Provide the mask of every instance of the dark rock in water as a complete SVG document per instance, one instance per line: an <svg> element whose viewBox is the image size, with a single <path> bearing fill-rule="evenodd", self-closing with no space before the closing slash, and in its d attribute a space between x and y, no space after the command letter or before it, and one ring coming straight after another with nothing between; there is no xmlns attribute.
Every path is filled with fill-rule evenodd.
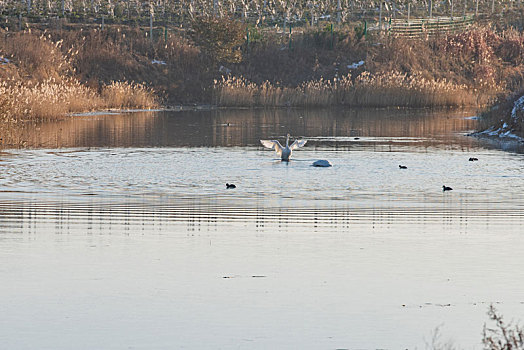
<svg viewBox="0 0 524 350"><path fill-rule="evenodd" d="M469 161L478 161L478 158L472 157L471 158L470 156Z"/></svg>
<svg viewBox="0 0 524 350"><path fill-rule="evenodd" d="M402 169L407 169L407 166L401 165L399 165L399 168Z"/></svg>
<svg viewBox="0 0 524 350"><path fill-rule="evenodd" d="M327 160L316 160L312 165L316 167L330 167L333 165Z"/></svg>
<svg viewBox="0 0 524 350"><path fill-rule="evenodd" d="M226 189L235 189L236 187L236 185L232 184L226 183Z"/></svg>

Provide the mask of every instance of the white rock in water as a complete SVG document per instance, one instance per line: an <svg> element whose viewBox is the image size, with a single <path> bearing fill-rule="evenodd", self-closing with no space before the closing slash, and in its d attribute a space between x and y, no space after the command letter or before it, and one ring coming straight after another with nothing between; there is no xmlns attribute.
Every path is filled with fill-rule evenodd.
<svg viewBox="0 0 524 350"><path fill-rule="evenodd" d="M330 167L333 165L327 160L316 160L312 165L316 167Z"/></svg>

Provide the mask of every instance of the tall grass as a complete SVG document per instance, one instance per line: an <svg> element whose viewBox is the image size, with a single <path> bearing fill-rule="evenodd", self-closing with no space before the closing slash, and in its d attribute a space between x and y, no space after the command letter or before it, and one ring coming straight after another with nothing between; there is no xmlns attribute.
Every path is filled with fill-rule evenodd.
<svg viewBox="0 0 524 350"><path fill-rule="evenodd" d="M53 78L34 84L25 84L21 81L9 82L4 81L0 83L1 107L1 113L7 120L20 119L26 119L34 117L43 118L52 118L65 115L69 112L73 111L89 109L93 105L97 106L100 102L99 97L92 91L73 80L57 82Z"/></svg>
<svg viewBox="0 0 524 350"><path fill-rule="evenodd" d="M49 119L60 117L71 113L113 108L155 108L158 104L152 91L138 84L132 84L120 82L113 83L104 87L101 94L71 78L57 82L53 78L33 84L29 84L19 81L0 81L0 113L4 121L12 121L36 118Z"/></svg>
<svg viewBox="0 0 524 350"><path fill-rule="evenodd" d="M1 33L4 39L0 41L0 55L11 58L20 73L20 77L34 81L43 81L49 79L53 79L58 82L62 79L70 77L73 73L71 64L68 55L61 53L63 40L52 40L50 35L43 33L36 33L29 30L23 32L7 33L9 32Z"/></svg>
<svg viewBox="0 0 524 350"><path fill-rule="evenodd" d="M418 40L408 40L400 38L382 38L381 42L372 45L349 35L343 40L344 32L334 34L335 48L330 49L321 44L327 39L318 35L318 42L311 39L313 34L308 32L295 35L289 43L272 44L266 41L254 44L246 60L230 70L234 75L214 80L214 101L221 106L323 106L335 105L382 107L387 106L421 107L456 106L485 106L498 94L518 89L524 83L524 33L514 30L497 31L488 26L472 27L468 32ZM366 63L357 69L350 68L352 64L361 60Z"/></svg>
<svg viewBox="0 0 524 350"><path fill-rule="evenodd" d="M12 115L45 116L86 109L148 107L156 104L155 94L166 96L168 103L215 103L221 106L327 106L333 105L382 107L387 106L429 107L434 106L484 106L496 93L519 89L524 80L524 34L514 30L496 31L488 27L474 28L469 32L424 40L385 39L373 44L355 35L353 28L339 29L333 34L317 28L310 28L291 37L267 36L263 32L253 34L249 47L244 47L240 62L214 62L207 51L183 31L172 29L169 34L152 41L145 32L137 28L122 26L109 26L105 28L76 29L72 27L61 31L36 30L13 33L0 30L0 55L11 61L0 66L0 80L12 89L6 96L28 95L42 88L41 95L28 107L15 107L5 100L0 109L14 108ZM56 101L48 96L47 90L56 91L62 102L67 101L67 90L71 99L56 107ZM225 65L231 75L222 76L219 65ZM366 63L357 69L350 68L351 64L362 60ZM47 112L43 108L45 101L49 101Z"/></svg>
<svg viewBox="0 0 524 350"><path fill-rule="evenodd" d="M101 96L106 107L111 108L153 108L158 106L157 100L154 96L154 91L141 84L121 82L112 82L112 83L103 87Z"/></svg>
<svg viewBox="0 0 524 350"><path fill-rule="evenodd" d="M285 106L308 107L324 107L338 105L357 107L452 107L477 106L486 104L493 95L479 92L464 86L444 80L428 80L416 74L410 75L404 73L396 72L373 74L365 71L354 79L349 75L328 80L321 79L304 83L295 88L283 87L267 82L256 84L243 78L229 76L215 81L214 90L214 102L220 106L253 106L274 107Z"/></svg>
<svg viewBox="0 0 524 350"><path fill-rule="evenodd" d="M171 30L166 37L160 36L156 30L155 35L157 39L152 42L148 34L138 28L125 26L109 26L103 30L96 28L88 30L73 30L52 33L53 40L63 40L63 52L70 50L73 54L71 60L71 64L78 79L100 89L104 85L110 85L114 81L129 81L137 82L141 85L153 86L157 92L164 92L170 102L198 102L207 97L205 91L212 81L209 65L204 60L199 49L175 29ZM165 64L152 64L153 60L165 62Z"/></svg>
<svg viewBox="0 0 524 350"><path fill-rule="evenodd" d="M125 81L114 82L110 81L92 86L81 82L75 66L79 51L75 46L65 45L63 39L57 40L47 33L36 33L28 31L11 34L3 33L0 43L0 56L4 58L0 67L0 116L5 121L15 121L23 119L40 118L46 119L60 117L73 112L79 112L110 108L151 108L158 106L158 101L153 90L141 84L130 83Z"/></svg>

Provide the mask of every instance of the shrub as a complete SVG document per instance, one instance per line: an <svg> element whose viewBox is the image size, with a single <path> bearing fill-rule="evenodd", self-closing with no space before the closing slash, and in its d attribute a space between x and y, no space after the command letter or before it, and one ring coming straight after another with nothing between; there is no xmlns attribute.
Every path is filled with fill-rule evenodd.
<svg viewBox="0 0 524 350"><path fill-rule="evenodd" d="M36 81L43 81L51 78L58 80L70 76L71 71L71 67L70 63L62 53L61 48L62 41L52 41L49 36L43 34L37 35L30 32L32 31L27 31L11 34L8 40L4 40L0 41L0 54L10 58L18 67L22 75L27 76Z"/></svg>
<svg viewBox="0 0 524 350"><path fill-rule="evenodd" d="M232 20L224 18L208 17L198 17L193 22L191 35L193 39L212 60L218 62L228 62L226 63L240 62L242 58L240 47L245 42L246 26L242 23L236 20Z"/></svg>
<svg viewBox="0 0 524 350"><path fill-rule="evenodd" d="M136 84L123 82L112 82L110 85L104 86L101 94L107 107L112 108L153 108L159 106L154 96L154 92L151 90L140 84Z"/></svg>
<svg viewBox="0 0 524 350"><path fill-rule="evenodd" d="M495 328L488 328L485 324L484 326L482 343L485 345L485 349L494 350L520 350L524 349L524 329L519 326L520 325L505 324L501 315L497 313L496 309L491 305L488 311L489 319L495 322Z"/></svg>

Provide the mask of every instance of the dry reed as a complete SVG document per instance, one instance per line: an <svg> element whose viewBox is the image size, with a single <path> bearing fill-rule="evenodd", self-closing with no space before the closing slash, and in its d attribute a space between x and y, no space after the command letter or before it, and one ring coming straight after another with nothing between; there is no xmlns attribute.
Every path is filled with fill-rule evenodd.
<svg viewBox="0 0 524 350"><path fill-rule="evenodd" d="M198 44L192 43L183 32L175 30L153 42L140 29L121 26L109 26L105 29L50 31L0 32L0 55L12 62L0 65L0 80L15 90L6 92L7 96L34 94L35 102L24 107L15 107L3 96L0 109L15 108L11 115L25 116L42 116L101 108L147 108L155 105L154 92L145 86L154 86L155 90L165 95L170 103L214 102L221 106L329 106L333 105L382 107L387 106L429 107L434 106L483 106L497 92L518 90L524 81L524 35L512 29L499 33L488 27L476 28L468 32L424 41L393 40L385 39L381 45L365 45L357 38L342 31L335 33L333 50L325 46L333 37L312 27L302 34L294 33L290 43L281 36L263 36L251 43L241 63L227 64L227 71L233 72L233 76L219 78L221 73ZM49 99L45 90L56 91L65 106L56 106L54 97ZM366 64L355 70L348 68L361 58ZM46 112L45 101L50 101ZM142 84L126 83L131 80ZM41 88L40 97L35 97Z"/></svg>
<svg viewBox="0 0 524 350"><path fill-rule="evenodd" d="M100 105L100 98L91 90L72 79L65 81L57 82L53 78L34 84L28 84L18 81L3 81L0 83L1 107L0 112L5 120L27 119L34 118L53 118L67 114L68 112L79 111L89 109Z"/></svg>
<svg viewBox="0 0 524 350"><path fill-rule="evenodd" d="M308 107L324 107L338 105L357 107L440 107L449 106L458 107L483 105L489 101L491 94L482 94L475 90L446 80L429 80L416 74L410 75L398 72L372 74L368 72L363 72L354 79L349 75L329 80L321 79L304 83L295 88L283 87L266 82L258 85L243 78L229 76L215 82L214 89L214 100L217 105L234 107L247 106L280 107L285 106Z"/></svg>
<svg viewBox="0 0 524 350"><path fill-rule="evenodd" d="M36 84L25 84L19 81L0 81L0 113L4 121L12 121L36 118L49 119L65 116L70 113L97 110L111 108L155 108L158 104L152 91L138 84L133 84L117 82L104 87L101 94L71 78L58 83L52 78Z"/></svg>
<svg viewBox="0 0 524 350"><path fill-rule="evenodd" d="M103 87L101 96L107 108L153 108L158 106L157 100L154 96L154 91L140 84L121 82L112 82L112 83Z"/></svg>
<svg viewBox="0 0 524 350"><path fill-rule="evenodd" d="M63 116L69 113L89 111L110 108L152 108L159 105L154 91L141 84L128 83L124 81L107 83L92 87L81 83L78 78L74 64L78 59L79 50L72 46L64 47L63 40L53 40L51 35L42 33L36 34L29 31L16 33L0 41L0 55L3 59L0 68L0 116L3 121L14 121L37 118L49 119Z"/></svg>

